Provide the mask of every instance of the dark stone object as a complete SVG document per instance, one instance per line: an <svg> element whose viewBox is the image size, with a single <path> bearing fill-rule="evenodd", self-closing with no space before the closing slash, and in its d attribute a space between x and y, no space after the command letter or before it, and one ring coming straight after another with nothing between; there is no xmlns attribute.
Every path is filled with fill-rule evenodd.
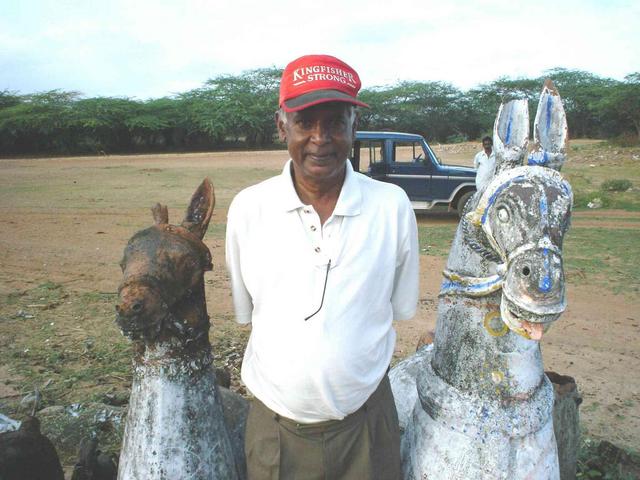
<svg viewBox="0 0 640 480"><path fill-rule="evenodd" d="M18 430L0 434L0 479L5 480L64 480L64 474L55 448L50 440L40 432L40 421L35 417L31 416L22 422Z"/></svg>
<svg viewBox="0 0 640 480"><path fill-rule="evenodd" d="M102 452L98 448L98 442L97 438L83 439L80 445L78 457L78 461L74 467L71 480L115 480L117 476L117 465L112 457Z"/></svg>
<svg viewBox="0 0 640 480"><path fill-rule="evenodd" d="M561 375L551 371L545 371L546 375L552 383L554 390L554 407L553 412L554 432L557 444L560 474L560 480L571 480L576 478L578 453L580 442L579 406L583 401L578 391L576 383L573 377Z"/></svg>

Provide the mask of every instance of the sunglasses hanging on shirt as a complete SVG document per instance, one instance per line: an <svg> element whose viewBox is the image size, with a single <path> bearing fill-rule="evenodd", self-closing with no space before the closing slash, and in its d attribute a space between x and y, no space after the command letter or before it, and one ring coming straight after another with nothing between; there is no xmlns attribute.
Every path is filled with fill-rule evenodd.
<svg viewBox="0 0 640 480"><path fill-rule="evenodd" d="M325 295L328 278L328 274L331 266L331 261L330 259L327 265L324 284L321 301L320 305L316 311L310 315L304 318L304 321L307 321L318 313L319 313L323 306Z"/></svg>

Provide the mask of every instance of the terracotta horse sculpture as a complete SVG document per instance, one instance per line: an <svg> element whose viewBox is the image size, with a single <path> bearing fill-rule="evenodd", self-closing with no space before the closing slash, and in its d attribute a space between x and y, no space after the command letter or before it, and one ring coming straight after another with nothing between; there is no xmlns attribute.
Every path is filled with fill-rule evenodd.
<svg viewBox="0 0 640 480"><path fill-rule="evenodd" d="M552 423L553 389L543 370L539 341L547 327L560 316L566 307L562 255L563 237L569 226L572 198L570 186L558 172L564 158L567 135L566 119L560 98L553 84L548 81L543 89L535 121L534 148L525 167L521 165L527 153L529 129L527 100L515 100L501 105L494 127L496 171L492 181L469 201L457 230L450 252L439 297L437 326L433 345L419 350L416 355L400 363L390 374L403 432L402 443L403 464L406 479L555 479L559 478L557 452Z"/></svg>
<svg viewBox="0 0 640 480"><path fill-rule="evenodd" d="M133 382L118 474L118 480L181 479L238 479L238 473L228 432L224 421L219 390L216 385L208 333L210 325L205 302L204 272L212 268L210 252L203 241L214 206L213 186L206 178L193 195L185 217L180 226L169 225L167 207L157 204L152 210L156 224L135 234L126 246L122 262L123 280L120 286L116 320L123 333L135 342Z"/></svg>

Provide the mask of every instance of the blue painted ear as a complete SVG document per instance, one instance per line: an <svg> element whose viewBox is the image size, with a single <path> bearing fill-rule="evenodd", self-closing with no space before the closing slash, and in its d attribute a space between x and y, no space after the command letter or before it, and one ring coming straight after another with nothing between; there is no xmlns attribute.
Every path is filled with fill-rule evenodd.
<svg viewBox="0 0 640 480"><path fill-rule="evenodd" d="M494 148L496 159L495 175L510 168L522 165L526 155L528 165L548 167L560 171L566 157L566 147L568 139L568 134L566 116L561 98L552 81L547 78L542 90L534 123L534 147L531 153L527 154L529 130L529 120L527 99L513 100L501 105L494 125Z"/></svg>
<svg viewBox="0 0 640 480"><path fill-rule="evenodd" d="M506 103L501 104L494 126L494 132L493 137L496 162L495 174L510 168L521 166L527 150L529 133L529 125L528 102L525 98L517 100L512 100Z"/></svg>
<svg viewBox="0 0 640 480"><path fill-rule="evenodd" d="M512 100L503 105L498 114L496 121L494 133L506 148L522 147L528 139L529 133L528 121L529 117L528 112L528 101L525 99Z"/></svg>
<svg viewBox="0 0 640 480"><path fill-rule="evenodd" d="M559 171L564 163L566 156L566 146L568 139L568 133L566 116L560 96L555 86L551 80L547 79L542 89L534 124L534 147L528 158L528 164L552 168Z"/></svg>

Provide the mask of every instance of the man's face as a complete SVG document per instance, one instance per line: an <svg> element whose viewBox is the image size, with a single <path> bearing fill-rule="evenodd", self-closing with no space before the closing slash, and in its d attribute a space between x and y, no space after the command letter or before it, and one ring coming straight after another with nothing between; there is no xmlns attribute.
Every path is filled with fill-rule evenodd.
<svg viewBox="0 0 640 480"><path fill-rule="evenodd" d="M322 183L333 180L337 181L341 180L347 158L354 140L357 124L356 116L351 113L353 107L342 102L330 102L307 108L297 112L288 113L286 123L278 116L277 123L280 139L287 142L289 153L294 163L294 171L297 176L301 176L307 181Z"/></svg>
<svg viewBox="0 0 640 480"><path fill-rule="evenodd" d="M490 152L492 149L492 142L487 140L483 142L483 147L485 151L486 152Z"/></svg>

